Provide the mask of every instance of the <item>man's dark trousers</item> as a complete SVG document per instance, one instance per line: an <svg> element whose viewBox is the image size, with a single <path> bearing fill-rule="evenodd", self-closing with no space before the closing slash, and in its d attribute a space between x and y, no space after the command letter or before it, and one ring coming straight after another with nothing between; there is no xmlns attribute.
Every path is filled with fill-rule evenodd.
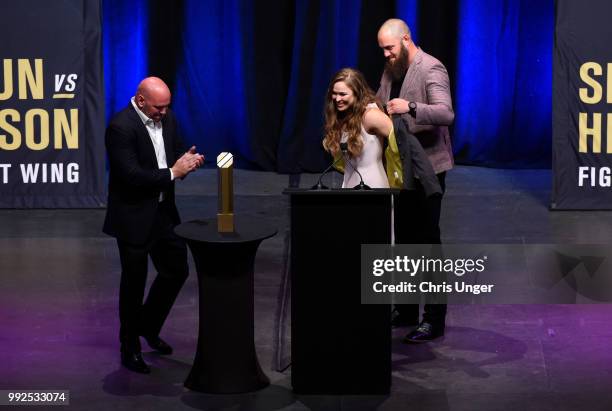
<svg viewBox="0 0 612 411"><path fill-rule="evenodd" d="M123 348L135 352L140 352L139 335L155 337L159 335L162 326L178 294L188 275L187 252L184 242L174 232L174 226L170 210L171 204L160 202L155 217L152 232L144 244L131 244L117 239L122 270L121 279L119 305L121 326L120 331L120 340ZM149 254L158 273L151 286L146 300L143 305Z"/></svg>
<svg viewBox="0 0 612 411"><path fill-rule="evenodd" d="M396 244L441 244L441 238L439 224L440 218L442 197L445 192L445 180L446 172L437 174L442 191L442 195L434 195L427 198L422 185L417 178L416 183L416 190L401 190L394 205L395 210L394 217L395 239ZM435 326L444 328L447 309L447 304L431 304L425 303L424 308L423 320ZM398 314L404 319L419 320L419 304L396 304L395 308Z"/></svg>

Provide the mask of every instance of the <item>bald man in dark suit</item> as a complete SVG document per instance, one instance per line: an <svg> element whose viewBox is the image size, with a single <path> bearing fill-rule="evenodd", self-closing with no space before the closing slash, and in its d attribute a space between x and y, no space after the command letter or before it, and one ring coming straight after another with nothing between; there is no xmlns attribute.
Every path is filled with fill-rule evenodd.
<svg viewBox="0 0 612 411"><path fill-rule="evenodd" d="M162 354L172 354L172 347L159 337L163 324L188 274L186 245L172 230L180 221L175 202L174 181L183 178L203 164L204 157L196 153L195 146L186 151L178 134L176 120L170 108L171 94L166 84L159 78L149 77L142 81L127 107L113 117L106 131L105 142L109 159L109 189L107 210L103 231L116 238L119 250L121 266L121 277L119 303L120 321L121 364L130 370L141 373L149 373L150 369L141 356L140 335L145 338L150 347ZM144 297L149 255L158 273L144 302Z"/></svg>

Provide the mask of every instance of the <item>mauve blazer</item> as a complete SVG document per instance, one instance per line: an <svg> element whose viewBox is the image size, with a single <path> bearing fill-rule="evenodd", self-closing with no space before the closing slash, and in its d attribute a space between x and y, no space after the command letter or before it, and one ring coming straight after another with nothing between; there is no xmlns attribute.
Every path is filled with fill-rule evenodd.
<svg viewBox="0 0 612 411"><path fill-rule="evenodd" d="M443 64L435 58L418 49L413 62L409 67L401 87L399 98L416 103L416 117L404 112L401 117L409 132L417 137L428 157L436 174L449 170L453 167L454 162L448 126L454 121L448 74ZM385 105L389 100L392 81L389 73L385 71L382 76L379 88L376 95Z"/></svg>

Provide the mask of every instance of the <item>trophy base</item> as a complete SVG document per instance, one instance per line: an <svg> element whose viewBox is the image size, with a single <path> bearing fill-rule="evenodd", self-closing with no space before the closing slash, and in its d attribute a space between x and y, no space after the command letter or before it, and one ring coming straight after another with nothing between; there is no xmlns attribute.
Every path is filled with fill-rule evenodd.
<svg viewBox="0 0 612 411"><path fill-rule="evenodd" d="M230 232L234 232L234 213L217 213L217 224L218 232L228 233Z"/></svg>

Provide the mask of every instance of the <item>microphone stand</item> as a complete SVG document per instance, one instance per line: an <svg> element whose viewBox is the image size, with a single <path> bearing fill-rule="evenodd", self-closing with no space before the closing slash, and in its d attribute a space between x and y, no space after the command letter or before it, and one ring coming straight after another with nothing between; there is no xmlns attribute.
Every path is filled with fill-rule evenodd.
<svg viewBox="0 0 612 411"><path fill-rule="evenodd" d="M360 183L354 187L352 188L355 190L372 190L370 189L372 188L365 184L362 176L360 172L353 165L348 157L347 153L348 149L348 144L346 143L341 143L340 146L343 156L345 160L345 163L348 163L351 167L358 175L360 179Z"/></svg>
<svg viewBox="0 0 612 411"><path fill-rule="evenodd" d="M311 190L326 190L330 188L326 186L322 183L322 179L329 171L329 170L333 168L343 157L339 157L329 165L320 176L316 184L311 187Z"/></svg>

